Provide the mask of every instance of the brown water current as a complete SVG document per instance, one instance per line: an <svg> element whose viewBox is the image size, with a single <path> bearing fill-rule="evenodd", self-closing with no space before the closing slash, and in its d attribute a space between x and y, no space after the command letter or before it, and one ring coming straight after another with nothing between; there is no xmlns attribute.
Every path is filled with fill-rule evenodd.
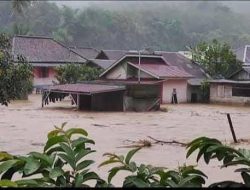
<svg viewBox="0 0 250 190"><path fill-rule="evenodd" d="M162 105L168 108L168 112L146 112L142 113L130 112L94 112L78 111L70 105L70 101L65 101L58 103L52 103L48 106L41 108L41 95L30 95L28 101L13 101L8 107L0 106L0 150L9 152L13 154L25 154L31 151L42 151L43 144L46 140L48 131L52 130L54 125L59 125L64 122L68 122L68 127L81 127L88 131L89 137L95 140L96 144L93 148L98 152L89 156L97 162L91 167L102 177L107 179L107 173L109 166L101 168L96 167L105 159L102 155L106 152L110 152L120 154L125 154L130 149L117 147L127 145L129 141L149 140L147 135L161 140L170 141L174 140L186 143L199 136L215 137L228 144L232 142L232 138L227 120L226 113L230 113L235 130L237 138L242 139L250 140L250 107L231 106L196 104ZM184 164L196 164L194 155L186 160L186 148L176 145L166 145L155 144L148 148L144 148L134 156L134 160L139 163L144 163L151 164L155 166L164 166L173 169ZM234 168L220 169L220 162L214 161L208 166L202 161L197 166L208 175L208 184L217 181L226 180L240 180L240 175L233 172ZM113 183L119 186L122 184L121 179L126 173L120 173L113 179ZM242 142L236 146L250 149L250 143L246 142Z"/></svg>

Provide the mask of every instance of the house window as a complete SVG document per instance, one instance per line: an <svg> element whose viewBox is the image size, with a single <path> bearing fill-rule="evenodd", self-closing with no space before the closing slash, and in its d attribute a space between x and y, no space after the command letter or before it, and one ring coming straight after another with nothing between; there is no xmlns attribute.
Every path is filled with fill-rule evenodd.
<svg viewBox="0 0 250 190"><path fill-rule="evenodd" d="M39 71L40 69L39 77L41 78L45 78L49 77L49 71L48 67L40 67Z"/></svg>
<svg viewBox="0 0 250 190"><path fill-rule="evenodd" d="M232 91L232 96L249 97L250 97L250 88L246 86L242 86L236 85L238 86L233 86Z"/></svg>

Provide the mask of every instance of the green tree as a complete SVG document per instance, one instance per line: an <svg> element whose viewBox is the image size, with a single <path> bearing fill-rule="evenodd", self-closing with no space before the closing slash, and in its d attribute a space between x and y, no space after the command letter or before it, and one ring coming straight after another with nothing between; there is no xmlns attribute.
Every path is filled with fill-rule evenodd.
<svg viewBox="0 0 250 190"><path fill-rule="evenodd" d="M226 43L221 43L214 39L212 42L202 42L198 44L198 45L191 49L192 55L192 59L203 67L208 73L211 77L216 78L226 78L236 70L240 69L242 65L242 63L236 59L236 55L232 52L231 47Z"/></svg>
<svg viewBox="0 0 250 190"><path fill-rule="evenodd" d="M97 79L99 75L102 71L103 70L95 67L92 67L88 66L85 64L66 64L68 65L61 66L56 68L56 78L60 84L71 83L76 83L80 81L89 81Z"/></svg>
<svg viewBox="0 0 250 190"><path fill-rule="evenodd" d="M24 13L24 9L28 8L31 4L31 0L12 0L12 8L14 11L15 12L19 14L23 14Z"/></svg>
<svg viewBox="0 0 250 190"><path fill-rule="evenodd" d="M0 103L4 105L8 105L9 101L15 99L20 99L27 98L28 93L32 90L32 78L33 76L32 71L32 67L26 60L23 56L19 55L16 58L16 64L14 63L14 59L10 53L11 47L10 41L8 36L4 34L0 34L0 90Z"/></svg>

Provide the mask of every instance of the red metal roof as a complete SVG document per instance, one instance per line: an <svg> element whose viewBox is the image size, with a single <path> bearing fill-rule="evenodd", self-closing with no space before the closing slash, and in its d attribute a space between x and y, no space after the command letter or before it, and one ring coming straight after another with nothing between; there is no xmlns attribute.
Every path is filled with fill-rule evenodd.
<svg viewBox="0 0 250 190"><path fill-rule="evenodd" d="M202 68L201 66L196 63L193 62L189 59L177 52L168 52L162 51L158 53L161 53L164 58L170 66L176 66L183 69L184 70L188 73L192 75L196 78L206 78L207 76L205 72Z"/></svg>
<svg viewBox="0 0 250 190"><path fill-rule="evenodd" d="M92 94L105 92L116 91L125 90L125 87L121 86L108 85L100 84L89 84L80 83L76 84L68 84L51 86L46 89L47 90L59 92L72 93L89 94L89 95Z"/></svg>
<svg viewBox="0 0 250 190"><path fill-rule="evenodd" d="M171 66L159 64L140 64L140 68L154 75L159 77L160 78L192 78L193 76L185 71L185 70L176 66ZM134 65L138 68L139 68L139 64L132 64Z"/></svg>

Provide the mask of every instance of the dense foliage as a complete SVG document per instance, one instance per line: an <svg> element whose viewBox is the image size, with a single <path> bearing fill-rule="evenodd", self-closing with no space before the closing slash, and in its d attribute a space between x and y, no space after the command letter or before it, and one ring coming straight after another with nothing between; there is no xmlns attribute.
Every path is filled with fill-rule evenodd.
<svg viewBox="0 0 250 190"><path fill-rule="evenodd" d="M3 162L0 167L1 179L0 186L4 186L4 184L9 184L10 186L27 187L51 187L55 186L64 187L87 187L86 181L93 180L97 181L97 186L103 182L95 172L89 171L88 166L95 162L92 160L85 159L86 155L96 152L89 147L89 144L94 144L93 140L87 138L88 134L85 130L78 128L72 128L67 130L63 130L66 123L63 123L61 127L55 127L55 129L48 134L48 139L44 148L44 153L36 152L32 152L25 156L14 156L2 151L0 155L0 161ZM22 179L14 182L10 182L14 174L19 172L22 174ZM77 139L74 135L78 135Z"/></svg>
<svg viewBox="0 0 250 190"><path fill-rule="evenodd" d="M198 150L197 158L197 162L203 157L206 164L209 164L210 160L215 159L216 159L223 162L221 168L224 168L230 166L245 166L236 169L235 172L237 172L241 173L241 175L243 182L244 183L232 181L223 181L216 183L210 185L210 187L250 187L250 150L244 149L235 149L229 146L224 145L218 140L213 138L201 137L194 140L190 143L189 142L187 156L188 158L194 151Z"/></svg>
<svg viewBox="0 0 250 190"><path fill-rule="evenodd" d="M164 167L156 167L149 165L142 164L138 165L130 159L134 156L134 154L141 149L139 147L128 152L126 156L113 154L109 153L103 154L109 159L100 164L100 166L115 164L119 163L119 165L114 167L109 170L108 183L109 185L113 177L120 171L127 171L131 173L131 175L126 176L123 182L123 187L129 188L134 187L140 188L159 187L201 187L205 182L205 178L207 177L204 173L200 171L195 169L194 166L184 166L186 165L180 167L176 170L170 170Z"/></svg>
<svg viewBox="0 0 250 190"><path fill-rule="evenodd" d="M32 91L32 76L33 78L32 69L32 65L28 64L26 60L23 56L19 55L16 58L16 65L10 52L11 48L10 41L8 36L4 34L0 34L0 90L0 103L6 105L7 105L10 100L17 99L26 99L28 94L28 93Z"/></svg>
<svg viewBox="0 0 250 190"><path fill-rule="evenodd" d="M111 3L106 2L99 6L94 6L75 10L68 7L58 7L54 2L38 1L31 3L33 4L23 3L18 9L22 10L24 14L12 14L13 10L13 5L7 1L0 2L0 11L1 15L0 19L1 31L14 34L43 35L52 36L68 45L89 46L101 49L136 49L150 46L155 49L161 49L171 51L184 50L186 45L194 45L201 41L206 41L214 39L221 41L225 41L235 48L250 42L250 37L249 33L250 29L249 21L249 17L234 12L229 8L218 2L176 2L176 6L169 6L170 2L131 2L127 3L121 2L117 3L115 7L122 7L119 9L114 7L115 2Z"/></svg>
<svg viewBox="0 0 250 190"><path fill-rule="evenodd" d="M181 165L175 170L169 169L165 167L156 167L145 164L138 164L131 159L141 148L131 149L126 156L109 153L103 155L109 158L102 162L98 167L103 167L107 165L115 165L110 169L107 181L100 178L95 172L91 171L89 167L95 162L87 157L95 152L91 147L96 143L92 139L88 138L88 134L83 128L73 128L65 129L66 122L61 127L57 127L48 133L47 140L43 152L30 152L27 156L12 155L3 151L0 152L0 187L87 187L91 186L98 187L114 187L111 182L113 178L120 171L128 171L127 175L123 180L123 187L201 187L205 185L207 176L201 171L192 166ZM205 137L201 137L194 140L188 144L187 158L196 151L198 150L197 163L203 156L205 163L209 164L210 160L215 159L223 162L222 168L230 166L236 166L241 165L246 167L241 167L235 170L235 172L240 172L244 182L228 181L224 181L213 183L208 187L250 187L250 150L242 149L237 150L231 147L223 145L219 140ZM21 174L21 179L13 179L18 173Z"/></svg>
<svg viewBox="0 0 250 190"><path fill-rule="evenodd" d="M220 43L216 40L211 41L213 42L202 42L193 48L192 49L192 59L200 64L211 77L216 78L226 78L236 71L240 69L242 65L242 63L236 59L236 55L232 52L231 48L228 44L224 43Z"/></svg>
<svg viewBox="0 0 250 190"><path fill-rule="evenodd" d="M94 67L87 66L86 64L69 64L61 66L60 66L56 68L56 78L59 83L62 84L76 83L82 81L89 81L97 79L99 75L102 71L101 69Z"/></svg>

